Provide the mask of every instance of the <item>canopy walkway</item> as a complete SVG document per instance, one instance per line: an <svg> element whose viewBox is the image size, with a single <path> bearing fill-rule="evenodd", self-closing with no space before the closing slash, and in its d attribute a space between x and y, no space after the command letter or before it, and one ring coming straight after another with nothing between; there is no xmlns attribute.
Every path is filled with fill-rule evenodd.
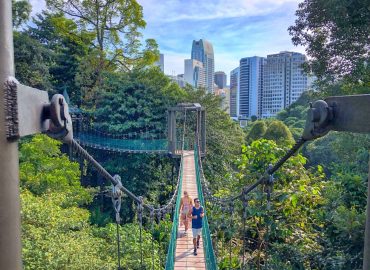
<svg viewBox="0 0 370 270"><path fill-rule="evenodd" d="M132 200L136 207L140 233L140 261L137 269L158 269L154 262L154 252L153 248L152 265L144 265L142 238L144 212L149 212L152 228L157 214L159 223L165 214L172 213L173 217L172 231L165 264L166 270L179 269L202 269L217 270L217 261L213 250L207 216L207 207L213 203L222 206L223 212L229 209L231 218L236 201L242 205L243 234L243 244L242 263L238 269L245 269L247 265L245 261L245 222L247 218L248 194L262 184L267 194L267 209L269 211L270 197L274 180L273 174L305 143L326 135L330 131L341 131L370 133L370 95L336 96L317 101L311 104L308 113L308 119L302 136L290 150L273 165L267 167L263 175L251 185L244 186L236 193L230 197L222 198L213 195L204 176L200 157L205 155L205 113L199 104L189 107L185 104L169 111L168 148L172 154L181 156L181 166L176 187L170 199L166 204L156 207L146 202L143 197L137 196L121 184L120 176L113 176L82 147L79 143L102 149L125 152L165 151L164 139L159 136L148 136L144 144L143 139L127 135L113 136L105 141L82 132L75 132L77 137L73 137L71 117L68 110L68 105L62 95L55 94L50 101L47 92L22 85L14 77L13 33L12 22L12 1L0 1L0 75L2 86L3 100L0 104L1 117L0 164L1 179L0 198L0 240L0 269L22 270L19 189L18 147L17 140L22 137L43 132L68 144L75 153L84 157L96 171L112 184L112 199L116 214L117 230L118 269L123 269L120 265L120 243L119 230L121 199L123 194ZM189 238L181 235L179 225L179 212L181 191L186 188L193 197L197 194L205 210L202 233L202 250L197 257L189 257ZM186 114L187 110L197 111L194 151L184 151ZM370 270L370 199L368 199L367 216L365 232L363 270ZM179 110L185 114L180 151L177 143L176 126L176 114ZM232 269L231 264L231 249L228 269ZM205 204L203 190L209 204ZM154 237L152 232L152 247L153 247ZM163 140L154 143L153 140ZM262 268L267 269L266 263ZM125 144L121 140L128 140ZM162 262L159 269L163 268Z"/></svg>
<svg viewBox="0 0 370 270"><path fill-rule="evenodd" d="M110 151L114 152L135 153L145 153L168 154L168 144L167 139L127 139L113 138L91 133L77 133L74 138L81 144L92 148Z"/></svg>
<svg viewBox="0 0 370 270"><path fill-rule="evenodd" d="M175 261L174 269L205 269L205 264L203 248L199 248L197 257L193 255L193 241L192 235L190 229L188 234L184 234L184 227L181 227L179 223L178 230L178 237L176 246ZM183 191L187 191L190 197L194 199L199 197L198 192L196 180L195 167L194 151L184 151L183 155L184 157L183 175L182 188ZM203 247L203 237L201 237L200 246Z"/></svg>

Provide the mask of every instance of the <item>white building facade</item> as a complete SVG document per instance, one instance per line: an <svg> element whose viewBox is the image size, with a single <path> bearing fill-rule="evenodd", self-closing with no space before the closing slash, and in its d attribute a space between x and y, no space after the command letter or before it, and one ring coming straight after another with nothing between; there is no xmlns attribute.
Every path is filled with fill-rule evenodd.
<svg viewBox="0 0 370 270"><path fill-rule="evenodd" d="M187 59L185 60L184 61L184 81L192 86L197 88L202 87L206 87L205 68L204 70L203 63L197 60L193 59Z"/></svg>
<svg viewBox="0 0 370 270"><path fill-rule="evenodd" d="M214 54L213 47L211 43L203 39L198 40L200 41L193 40L191 56L191 59L197 60L203 63L203 67L205 71L205 86L207 90L208 93L213 93L214 89Z"/></svg>
<svg viewBox="0 0 370 270"><path fill-rule="evenodd" d="M260 117L262 110L262 102L264 74L264 67L266 63L266 59L262 57L255 56L253 57L248 57L240 59L240 66L239 93L239 116L249 118L253 116Z"/></svg>
<svg viewBox="0 0 370 270"><path fill-rule="evenodd" d="M262 95L262 108L261 117L264 118L273 117L280 111L287 107L298 99L304 91L308 89L309 85L308 76L304 72L302 65L307 60L306 56L300 53L292 52L280 52L280 53L267 56L266 64L264 70L264 79Z"/></svg>
<svg viewBox="0 0 370 270"><path fill-rule="evenodd" d="M237 119L238 118L239 110L239 96L240 90L239 85L240 69L241 68L237 67L230 72L230 115L233 119Z"/></svg>

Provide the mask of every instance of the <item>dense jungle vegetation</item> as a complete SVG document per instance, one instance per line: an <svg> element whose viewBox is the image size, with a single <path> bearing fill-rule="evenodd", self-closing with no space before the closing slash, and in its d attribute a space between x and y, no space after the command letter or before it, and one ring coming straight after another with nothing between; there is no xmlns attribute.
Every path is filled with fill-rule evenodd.
<svg viewBox="0 0 370 270"><path fill-rule="evenodd" d="M243 186L254 182L264 171L267 165L278 160L300 135L304 127L308 102L331 95L370 93L370 70L369 66L370 0L340 1L305 0L298 7L296 24L288 28L294 44L306 46L310 59L305 69L318 77L314 89L303 94L300 99L273 119L257 120L242 129L221 110L219 98L188 86L182 89L172 82L153 64L159 57L158 47L154 39L143 40L140 31L146 26L141 6L134 0L101 1L83 0L47 0L47 10L29 19L32 6L25 0L14 1L13 13L16 77L21 83L47 91L51 94L68 92L72 104L89 114L96 128L116 134L133 132L149 126L161 132L166 130L166 108L181 102L197 102L205 106L207 113L207 156L204 161L205 175L214 194L221 197L235 193ZM246 245L248 269L361 269L362 261L370 139L369 135L332 132L326 136L308 144L276 173L270 209L267 210L266 194L262 188L253 193L249 202L246 224ZM92 168L75 156L68 157L60 143L43 135L23 139L20 146L20 176L21 184L23 260L24 269L113 269L117 267L114 217L111 199L104 196L104 190L111 188ZM119 174L125 187L155 204L165 203L171 195L173 187L172 169L178 170L178 162L166 156L142 154L119 154L88 149L112 174ZM220 269L240 269L242 245L242 210L240 205L235 205L234 215L230 217L216 205L207 204L214 245ZM125 197L122 202L120 231L123 239L122 269L139 269L139 229L134 202ZM171 227L170 214L165 221L155 226L154 249L156 269L162 269ZM145 269L150 269L152 251L150 223L145 222L143 238Z"/></svg>

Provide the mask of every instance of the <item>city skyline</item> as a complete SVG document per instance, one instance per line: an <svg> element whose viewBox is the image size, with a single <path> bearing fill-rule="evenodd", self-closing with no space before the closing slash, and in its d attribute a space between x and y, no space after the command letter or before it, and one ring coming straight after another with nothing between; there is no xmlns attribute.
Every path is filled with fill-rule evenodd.
<svg viewBox="0 0 370 270"><path fill-rule="evenodd" d="M240 59L245 57L260 56L265 57L269 54L279 53L281 51L293 51L305 53L304 48L294 46L288 33L287 28L294 23L296 10L298 6L299 0L267 0L262 2L258 0L236 0L231 2L226 0L205 0L201 2L193 0L179 1L165 0L161 1L151 0L137 0L143 8L144 18L147 23L146 28L141 30L144 39L153 37L158 43L160 52L164 54L164 70L166 74L175 75L184 73L184 59L191 59L192 40L206 39L213 44L215 60L215 70L223 71L227 74L239 64ZM33 7L32 16L45 8L45 0L29 0Z"/></svg>
<svg viewBox="0 0 370 270"><path fill-rule="evenodd" d="M189 59L191 55L192 40L206 39L212 44L214 49L215 71L223 71L227 74L239 64L240 58L256 56L265 57L269 54L279 53L281 51L293 51L305 53L304 48L294 46L288 33L287 28L294 23L296 10L300 1L296 0L268 0L264 1L254 0L245 1L241 0L230 1L222 0L205 0L200 2L192 0L184 1L174 1L164 0L159 2L155 0L137 0L143 7L144 17L148 26L143 30L144 38L155 38L160 50L165 56L165 73L172 75L184 73L184 59Z"/></svg>

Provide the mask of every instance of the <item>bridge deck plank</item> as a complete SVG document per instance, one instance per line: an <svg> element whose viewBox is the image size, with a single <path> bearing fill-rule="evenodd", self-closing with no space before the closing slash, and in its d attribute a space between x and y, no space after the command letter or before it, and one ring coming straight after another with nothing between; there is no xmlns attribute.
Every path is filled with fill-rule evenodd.
<svg viewBox="0 0 370 270"><path fill-rule="evenodd" d="M178 231L178 235L176 247L175 270L183 270L206 269L205 262L203 247L203 241L201 236L200 247L197 252L199 254L196 256L193 255L193 245L192 238L191 225L186 235L184 233L184 226L179 226ZM183 169L184 167L183 176L182 191L187 191L190 197L194 199L194 198L198 197L195 174L195 168L194 151L184 151L184 160Z"/></svg>

